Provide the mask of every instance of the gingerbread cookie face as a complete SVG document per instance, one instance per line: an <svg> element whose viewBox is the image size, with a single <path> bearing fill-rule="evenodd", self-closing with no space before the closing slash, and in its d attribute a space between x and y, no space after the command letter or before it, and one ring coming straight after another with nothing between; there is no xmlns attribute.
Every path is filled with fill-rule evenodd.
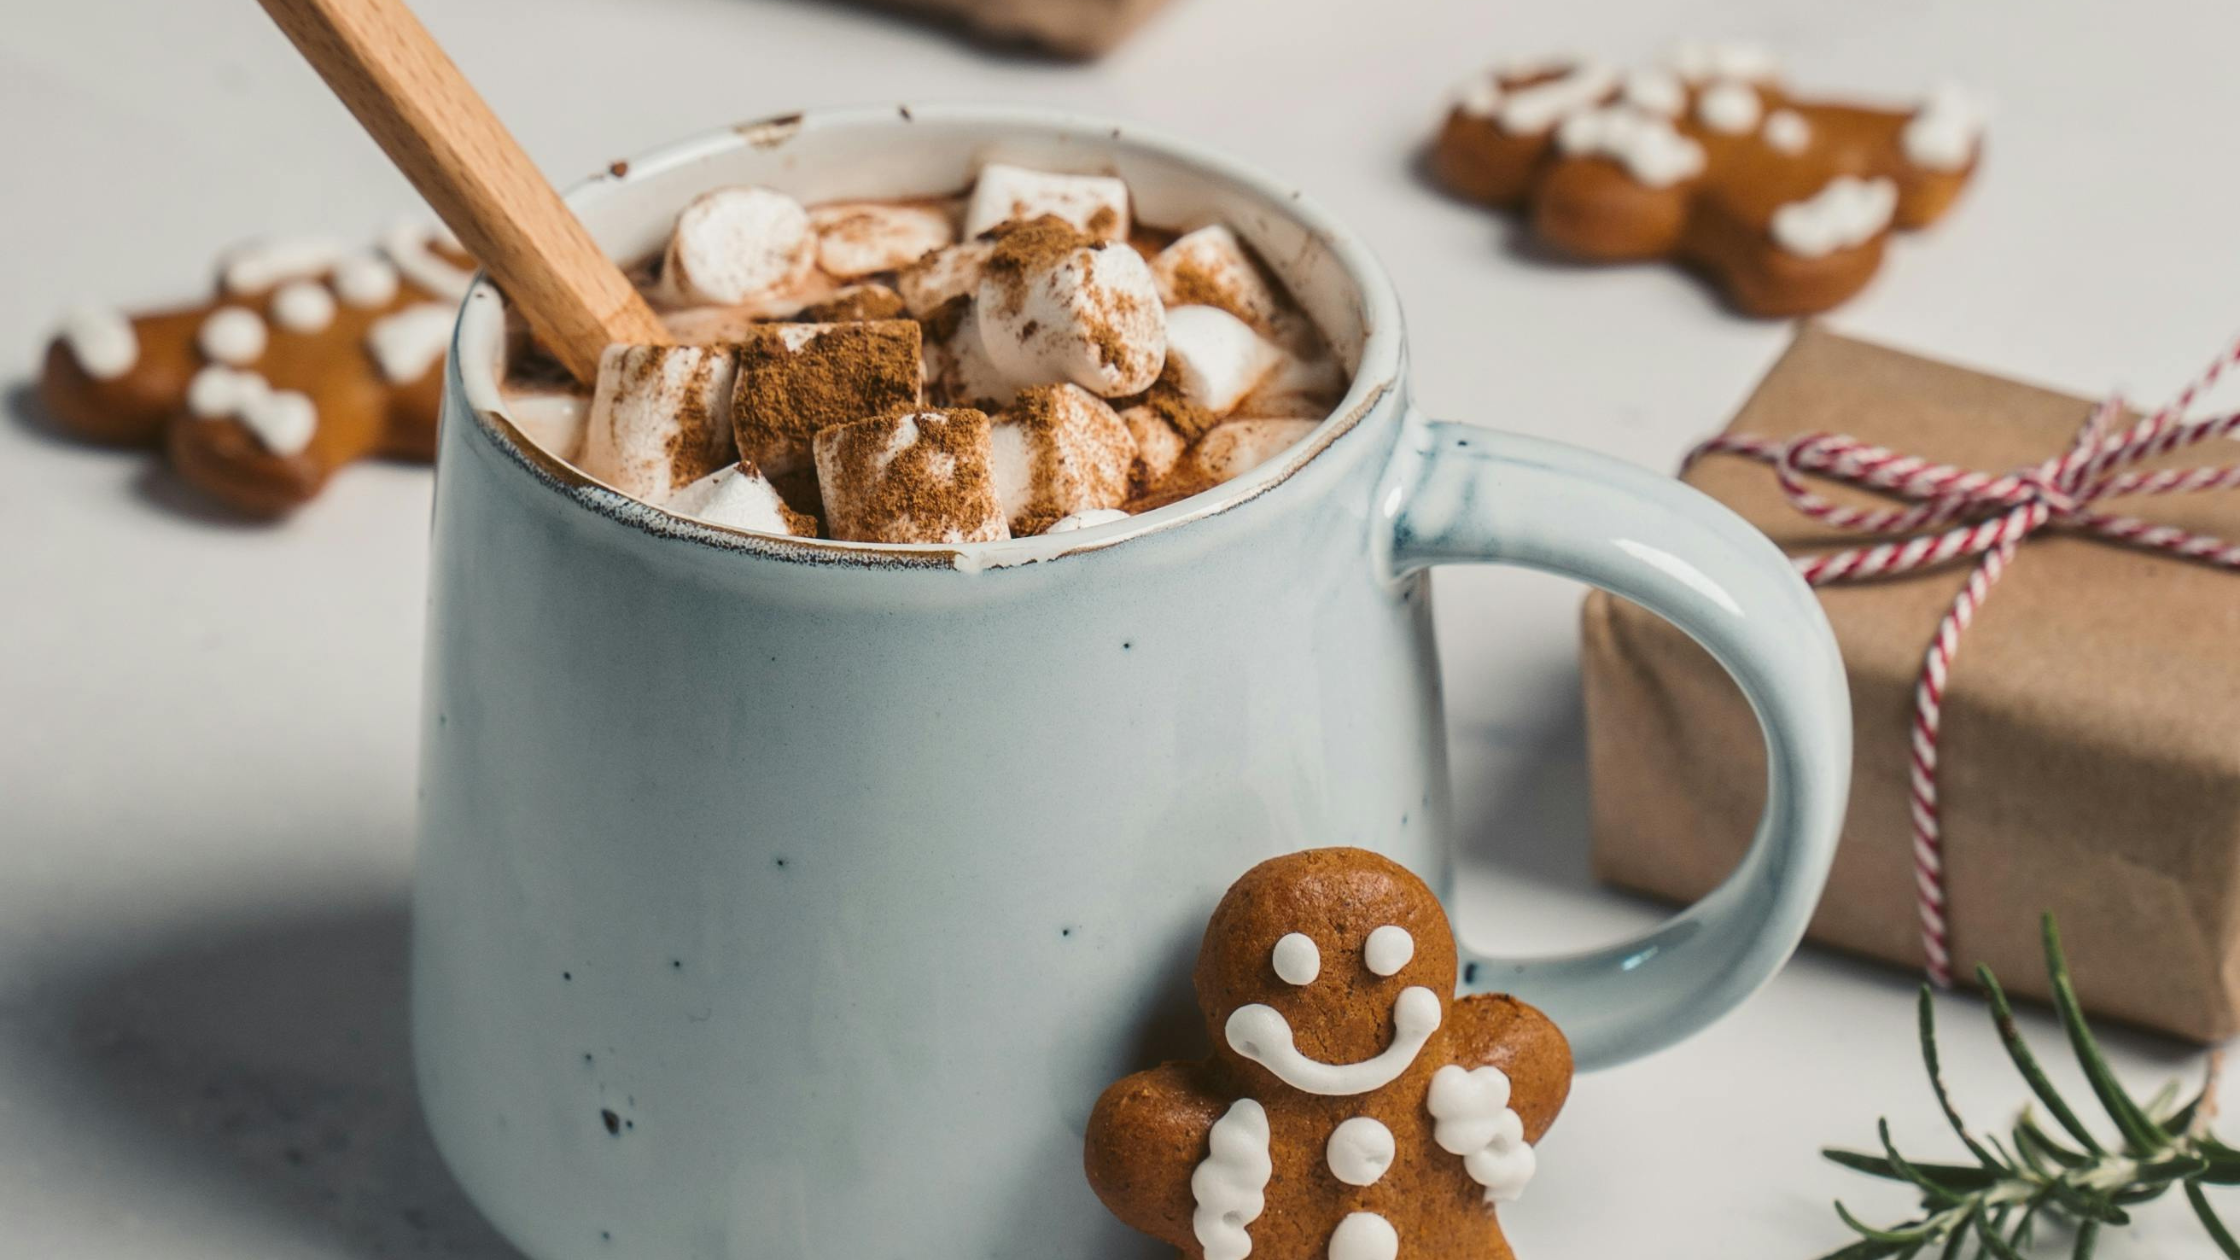
<svg viewBox="0 0 2240 1260"><path fill-rule="evenodd" d="M268 242L237 249L220 261L218 293L202 305L138 316L89 307L67 315L49 347L39 386L43 406L61 429L88 440L121 445L165 447L182 478L229 507L248 515L277 516L314 497L336 469L374 455L419 460L432 459L444 357L454 313L471 279L472 263L432 231L408 224L386 233L377 248L353 251L316 239Z"/></svg>
<svg viewBox="0 0 2240 1260"><path fill-rule="evenodd" d="M1251 871L1225 896L1210 921L1194 976L1200 1007L1209 1030L1219 1030L1214 1051L1245 1082L1264 1089L1278 1084L1328 1097L1380 1089L1405 1071L1445 1019L1456 979L1456 952L1444 911L1420 880L1396 865L1301 856L1303 860L1268 863Z"/></svg>
<svg viewBox="0 0 2240 1260"><path fill-rule="evenodd" d="M1625 72L1588 62L1496 69L1464 86L1431 153L1433 171L1462 197L1526 214L1536 235L1563 253L1589 262L1674 258L1708 275L1740 310L1760 316L1794 316L1826 310L1855 294L1877 271L1889 233L1926 226L1947 211L1980 161L1982 114L1968 94L1945 88L1911 111L1817 102L1793 97L1775 80L1771 58L1745 47L1702 45L1682 48L1668 64Z"/></svg>
<svg viewBox="0 0 2240 1260"><path fill-rule="evenodd" d="M1088 1178L1104 1203L1127 1223L1204 1260L1396 1260L1400 1256L1508 1258L1493 1205L1515 1199L1538 1167L1534 1147L1566 1097L1572 1064L1562 1035L1539 1012L1503 996L1452 999L1457 951L1443 910L1423 882L1390 860L1361 850L1328 848L1276 858L1246 873L1216 908L1201 947L1194 983L1214 1052L1203 1062L1166 1064L1112 1085L1093 1111L1085 1150Z"/></svg>

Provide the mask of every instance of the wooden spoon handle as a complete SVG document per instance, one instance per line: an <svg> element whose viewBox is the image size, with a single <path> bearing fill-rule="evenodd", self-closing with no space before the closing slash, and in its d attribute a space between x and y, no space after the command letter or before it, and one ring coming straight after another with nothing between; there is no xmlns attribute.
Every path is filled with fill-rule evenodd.
<svg viewBox="0 0 2240 1260"><path fill-rule="evenodd" d="M622 272L604 255L563 201L402 0L260 0L267 12L466 247L488 269L543 342L580 382L594 383L600 354L609 343L662 344L670 340L658 319Z"/></svg>

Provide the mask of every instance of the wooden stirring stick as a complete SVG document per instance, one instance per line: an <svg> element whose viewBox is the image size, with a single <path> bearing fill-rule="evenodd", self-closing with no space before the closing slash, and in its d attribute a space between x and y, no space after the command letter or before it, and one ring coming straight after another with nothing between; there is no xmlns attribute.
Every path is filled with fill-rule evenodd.
<svg viewBox="0 0 2240 1260"><path fill-rule="evenodd" d="M543 342L580 382L595 383L600 354L609 343L664 344L672 339L631 283L609 259L402 0L260 0L267 12L471 253L485 265Z"/></svg>

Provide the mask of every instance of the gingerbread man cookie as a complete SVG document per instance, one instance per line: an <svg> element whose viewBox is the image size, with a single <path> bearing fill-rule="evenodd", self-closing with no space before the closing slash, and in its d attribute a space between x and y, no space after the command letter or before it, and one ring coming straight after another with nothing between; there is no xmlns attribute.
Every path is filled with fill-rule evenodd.
<svg viewBox="0 0 2240 1260"><path fill-rule="evenodd" d="M1782 317L1822 312L1855 295L1875 273L1891 230L1923 228L1946 212L1981 160L1982 112L1966 93L1945 88L1911 111L1793 99L1775 80L1770 56L1744 46L1683 46L1668 65L1623 72L1591 61L1491 70L1462 89L1431 152L1432 171L1451 190L1474 201L1524 212L1537 236L1563 253L1591 262L1675 258L1709 276L1747 314Z"/></svg>
<svg viewBox="0 0 2240 1260"><path fill-rule="evenodd" d="M245 515L276 516L312 498L339 467L371 455L426 462L433 454L444 355L456 309L471 280L472 262L434 231L407 224L384 234L377 249L351 253L323 240L275 241L237 249L221 262L217 297L199 305L132 317L107 309L82 309L67 315L47 351L39 386L40 401L59 428L86 440L116 445L163 446L184 479Z"/></svg>
<svg viewBox="0 0 2240 1260"><path fill-rule="evenodd" d="M1173 1062L1123 1079L1104 1092L1091 1114L1086 1141L1086 1173L1100 1200L1128 1225L1177 1246L1187 1260L1388 1260L1403 1256L1504 1260L1511 1257L1493 1206L1516 1198L1537 1168L1534 1147L1566 1099L1573 1067L1567 1042L1546 1016L1510 997L1454 997L1458 955L1444 911L1425 883L1390 859L1359 849L1332 848L1282 856L1253 868L1229 890L1212 916L1198 956L1194 986L1215 1053L1203 1062Z"/></svg>

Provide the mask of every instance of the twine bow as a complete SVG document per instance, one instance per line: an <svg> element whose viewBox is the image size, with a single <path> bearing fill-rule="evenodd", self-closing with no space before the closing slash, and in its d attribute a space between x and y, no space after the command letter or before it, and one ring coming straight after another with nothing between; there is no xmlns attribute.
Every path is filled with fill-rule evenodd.
<svg viewBox="0 0 2240 1260"><path fill-rule="evenodd" d="M2107 432L2124 409L2118 397L2095 406L2066 452L2039 464L1996 475L1939 464L1839 435L1821 433L1780 441L1746 435L1721 435L1703 443L1688 456L1688 465L1710 454L1737 454L1771 466L1791 506L1816 521L1850 533L1886 536L1887 541L1794 560L1801 577L1816 586L1904 575L1967 559L1975 568L1937 626L1916 685L1910 773L1915 873L1926 974L1940 989L1952 983L1938 788L1940 713L1960 639L2024 542L2049 527L2240 571L2240 543L2100 510L2094 505L2111 498L2240 489L2240 464L2138 472L2135 464L2204 442L2240 434L2240 412L2197 421L2183 418L2195 400L2240 359L2237 341L2165 407L2117 434ZM1833 503L1810 490L1807 474L1881 494L1905 506L1860 509Z"/></svg>

